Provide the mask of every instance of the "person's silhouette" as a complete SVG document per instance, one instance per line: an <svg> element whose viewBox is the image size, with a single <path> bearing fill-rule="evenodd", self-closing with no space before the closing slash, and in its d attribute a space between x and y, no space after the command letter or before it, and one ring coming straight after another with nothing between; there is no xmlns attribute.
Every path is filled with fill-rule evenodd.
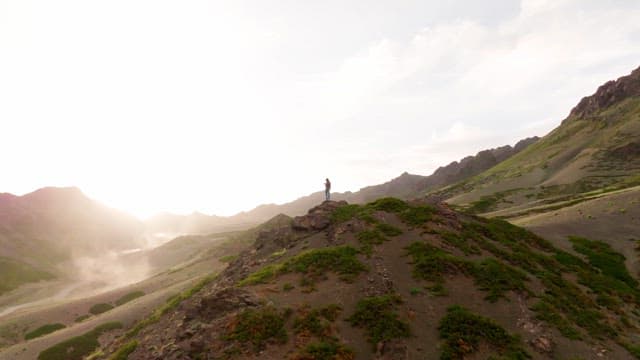
<svg viewBox="0 0 640 360"><path fill-rule="evenodd" d="M325 196L327 202L328 200L329 202L330 198L331 183L328 178L326 178L325 185Z"/></svg>

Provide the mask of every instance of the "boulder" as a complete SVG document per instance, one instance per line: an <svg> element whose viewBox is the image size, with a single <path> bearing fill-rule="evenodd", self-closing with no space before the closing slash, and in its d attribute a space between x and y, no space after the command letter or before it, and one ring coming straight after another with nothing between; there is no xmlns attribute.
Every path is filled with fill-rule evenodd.
<svg viewBox="0 0 640 360"><path fill-rule="evenodd" d="M326 201L321 204L309 210L307 214L303 216L298 216L293 219L292 226L294 230L303 231L319 231L328 228L331 224L331 215L339 207L347 205L347 201Z"/></svg>

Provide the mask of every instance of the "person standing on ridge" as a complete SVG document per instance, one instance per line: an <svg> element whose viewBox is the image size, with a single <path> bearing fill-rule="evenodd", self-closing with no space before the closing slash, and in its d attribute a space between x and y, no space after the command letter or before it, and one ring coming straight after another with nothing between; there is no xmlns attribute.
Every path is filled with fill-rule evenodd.
<svg viewBox="0 0 640 360"><path fill-rule="evenodd" d="M326 201L329 201L330 199L331 182L330 182L328 178L326 178L325 185L325 193Z"/></svg>

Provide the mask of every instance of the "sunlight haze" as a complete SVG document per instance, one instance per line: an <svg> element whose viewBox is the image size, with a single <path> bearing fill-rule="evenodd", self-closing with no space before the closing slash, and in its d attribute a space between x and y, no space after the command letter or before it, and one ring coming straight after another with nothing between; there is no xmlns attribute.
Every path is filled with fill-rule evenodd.
<svg viewBox="0 0 640 360"><path fill-rule="evenodd" d="M231 215L265 203L282 203L323 189L324 178L331 178L334 191L351 191L392 179L404 172L427 175L439 167L484 149L510 144L529 136L542 136L559 124L583 95L593 93L599 84L635 69L640 59L640 1L531 0L515 1L329 1L88 1L0 0L0 191L21 195L45 186L77 186L89 196L105 204L144 218L161 211Z"/></svg>

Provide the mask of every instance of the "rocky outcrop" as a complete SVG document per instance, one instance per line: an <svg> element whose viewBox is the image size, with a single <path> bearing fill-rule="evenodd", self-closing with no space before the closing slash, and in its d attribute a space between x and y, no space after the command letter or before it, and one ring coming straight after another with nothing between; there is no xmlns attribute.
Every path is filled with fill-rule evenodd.
<svg viewBox="0 0 640 360"><path fill-rule="evenodd" d="M616 80L609 81L599 87L593 95L583 98L570 112L569 118L589 118L598 112L630 97L635 97L640 96L640 67L633 71L630 75L624 76Z"/></svg>
<svg viewBox="0 0 640 360"><path fill-rule="evenodd" d="M197 306L189 309L185 312L185 320L199 319L209 321L225 315L230 312L242 308L251 307L259 305L259 300L252 294L242 289L234 287L229 287L213 293L202 298Z"/></svg>
<svg viewBox="0 0 640 360"><path fill-rule="evenodd" d="M331 224L331 215L339 207L347 205L347 201L326 201L321 204L310 209L306 215L302 216L298 216L293 219L292 228L299 231L319 231L328 228Z"/></svg>

